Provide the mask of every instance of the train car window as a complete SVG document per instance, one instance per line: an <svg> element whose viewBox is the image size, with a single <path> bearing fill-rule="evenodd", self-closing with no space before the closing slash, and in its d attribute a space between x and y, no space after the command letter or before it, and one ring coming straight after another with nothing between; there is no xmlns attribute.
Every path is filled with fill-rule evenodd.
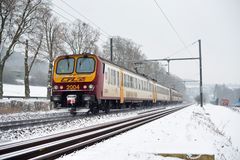
<svg viewBox="0 0 240 160"><path fill-rule="evenodd" d="M78 73L90 73L94 72L95 66L95 60L93 58L87 57L89 58L81 57L79 59L78 57L76 71Z"/></svg>
<svg viewBox="0 0 240 160"><path fill-rule="evenodd" d="M125 86L126 88L128 84L127 79L127 75L125 73Z"/></svg>
<svg viewBox="0 0 240 160"><path fill-rule="evenodd" d="M56 73L59 74L68 74L73 73L74 67L74 59L72 58L65 58L67 59L62 59L58 61L57 66L57 68Z"/></svg>
<svg viewBox="0 0 240 160"><path fill-rule="evenodd" d="M126 73L126 87L129 87L129 77Z"/></svg>
<svg viewBox="0 0 240 160"><path fill-rule="evenodd" d="M104 81L107 82L108 82L108 73L109 72L105 71L105 67L107 70L107 68L104 64L104 79L105 77Z"/></svg>
<svg viewBox="0 0 240 160"><path fill-rule="evenodd" d="M143 91L145 91L145 82L143 80Z"/></svg>
<svg viewBox="0 0 240 160"><path fill-rule="evenodd" d="M105 71L105 63L103 63L103 74Z"/></svg>
<svg viewBox="0 0 240 160"><path fill-rule="evenodd" d="M141 90L141 80L138 80L139 90Z"/></svg>
<svg viewBox="0 0 240 160"><path fill-rule="evenodd" d="M116 85L116 78L117 80L116 75L116 71L114 69L114 85Z"/></svg>
<svg viewBox="0 0 240 160"><path fill-rule="evenodd" d="M119 86L119 71L117 71L117 86Z"/></svg>
<svg viewBox="0 0 240 160"><path fill-rule="evenodd" d="M134 81L133 86L134 84L133 88L136 89L137 84L137 80L138 79L134 78Z"/></svg>
<svg viewBox="0 0 240 160"><path fill-rule="evenodd" d="M110 68L108 68L108 84L110 84L111 80L110 82L111 77Z"/></svg>
<svg viewBox="0 0 240 160"><path fill-rule="evenodd" d="M111 70L111 83L112 85L116 85L116 71L112 69Z"/></svg>
<svg viewBox="0 0 240 160"><path fill-rule="evenodd" d="M146 81L144 81L144 89L146 92Z"/></svg>
<svg viewBox="0 0 240 160"><path fill-rule="evenodd" d="M111 68L111 72L110 75L111 73L110 84L113 85L113 81L114 79L113 74L113 70Z"/></svg>
<svg viewBox="0 0 240 160"><path fill-rule="evenodd" d="M137 89L141 90L140 89L140 83L138 78L137 80Z"/></svg>
<svg viewBox="0 0 240 160"><path fill-rule="evenodd" d="M134 77L130 76L130 88L133 88L133 78Z"/></svg>

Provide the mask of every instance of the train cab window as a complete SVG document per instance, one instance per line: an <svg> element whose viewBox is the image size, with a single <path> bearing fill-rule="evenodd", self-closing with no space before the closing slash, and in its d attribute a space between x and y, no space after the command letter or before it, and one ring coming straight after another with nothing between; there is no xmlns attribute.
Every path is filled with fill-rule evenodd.
<svg viewBox="0 0 240 160"><path fill-rule="evenodd" d="M94 72L95 66L95 60L93 58L87 57L88 58L84 57L80 57L80 59L79 57L77 61L76 72L79 73L90 73Z"/></svg>
<svg viewBox="0 0 240 160"><path fill-rule="evenodd" d="M64 58L66 59L62 59L58 61L57 66L56 73L59 74L68 74L73 73L74 67L74 59L72 58Z"/></svg>

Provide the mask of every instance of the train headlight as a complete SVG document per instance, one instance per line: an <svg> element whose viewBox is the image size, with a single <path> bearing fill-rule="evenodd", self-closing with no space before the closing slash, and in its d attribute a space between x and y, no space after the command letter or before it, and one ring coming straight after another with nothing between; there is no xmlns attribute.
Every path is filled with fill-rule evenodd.
<svg viewBox="0 0 240 160"><path fill-rule="evenodd" d="M85 85L84 84L83 89L87 89L87 85Z"/></svg>
<svg viewBox="0 0 240 160"><path fill-rule="evenodd" d="M58 90L58 86L56 85L55 84L53 88L56 90Z"/></svg>
<svg viewBox="0 0 240 160"><path fill-rule="evenodd" d="M93 89L94 87L95 86L91 84L87 87L90 89Z"/></svg>
<svg viewBox="0 0 240 160"><path fill-rule="evenodd" d="M51 97L53 101L61 101L61 96L59 95L54 95Z"/></svg>
<svg viewBox="0 0 240 160"><path fill-rule="evenodd" d="M63 86L60 86L60 89L63 89Z"/></svg>

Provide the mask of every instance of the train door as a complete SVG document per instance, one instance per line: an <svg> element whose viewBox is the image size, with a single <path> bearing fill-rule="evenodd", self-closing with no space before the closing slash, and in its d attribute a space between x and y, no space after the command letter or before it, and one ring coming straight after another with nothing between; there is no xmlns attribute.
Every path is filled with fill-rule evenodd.
<svg viewBox="0 0 240 160"><path fill-rule="evenodd" d="M121 104L124 103L124 76L122 71L120 71L120 102Z"/></svg>

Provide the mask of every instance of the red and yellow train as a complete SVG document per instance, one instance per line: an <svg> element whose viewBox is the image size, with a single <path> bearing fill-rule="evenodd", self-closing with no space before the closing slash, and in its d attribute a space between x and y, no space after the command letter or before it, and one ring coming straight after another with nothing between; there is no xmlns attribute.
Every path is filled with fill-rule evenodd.
<svg viewBox="0 0 240 160"><path fill-rule="evenodd" d="M57 57L54 62L52 86L52 94L51 99L55 107L72 107L71 111L74 115L77 107L88 107L91 112L95 114L99 112L99 110L103 110L107 113L112 108L120 108L123 106L130 107L128 106L149 105L160 103L182 102L182 95L177 91L163 86L159 84L154 80L150 79L145 76L141 75L119 66L96 55L92 54L82 54L78 55L66 55Z"/></svg>

